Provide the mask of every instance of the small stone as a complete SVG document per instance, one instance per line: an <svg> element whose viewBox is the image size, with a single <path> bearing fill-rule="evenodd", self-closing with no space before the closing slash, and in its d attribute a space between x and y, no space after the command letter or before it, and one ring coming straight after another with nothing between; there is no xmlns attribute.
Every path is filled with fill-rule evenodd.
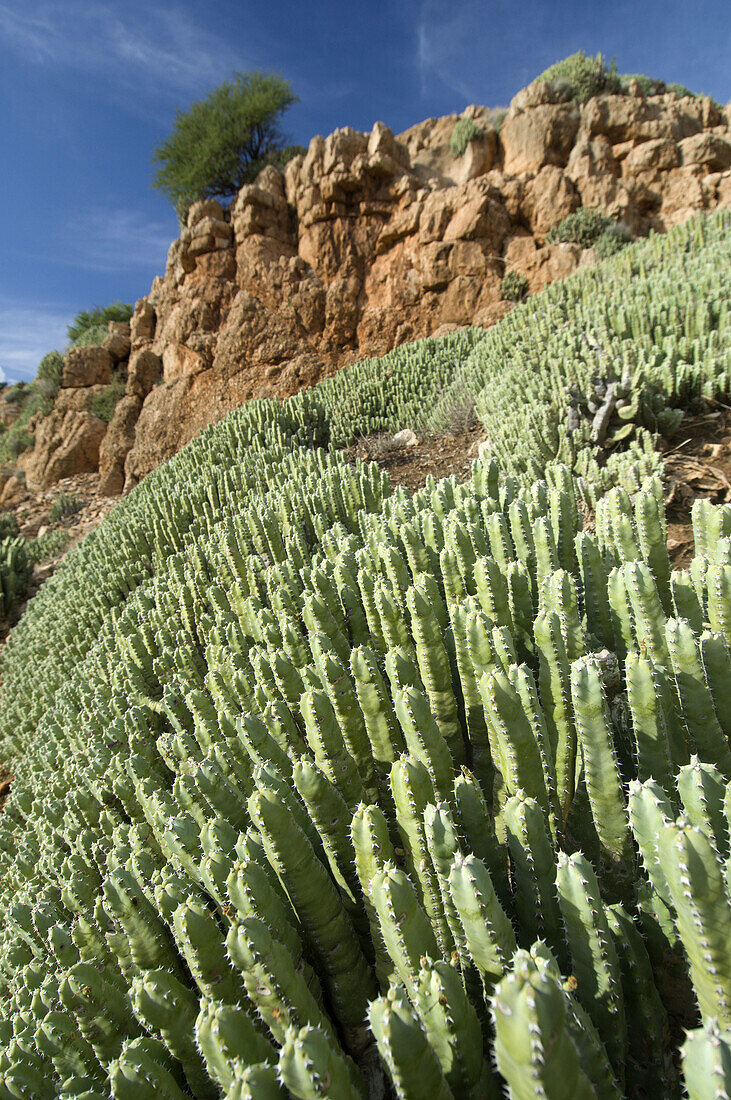
<svg viewBox="0 0 731 1100"><path fill-rule="evenodd" d="M419 442L418 438L413 430L406 428L394 434L392 438L392 443L395 448L402 449L417 446Z"/></svg>

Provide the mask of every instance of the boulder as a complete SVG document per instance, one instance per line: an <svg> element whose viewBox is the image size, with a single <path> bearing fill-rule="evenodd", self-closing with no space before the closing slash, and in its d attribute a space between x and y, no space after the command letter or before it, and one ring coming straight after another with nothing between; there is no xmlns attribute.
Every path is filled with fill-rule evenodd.
<svg viewBox="0 0 731 1100"><path fill-rule="evenodd" d="M711 132L705 132L683 139L679 144L680 158L683 165L698 165L703 167L706 172L722 172L731 167L731 142L727 137Z"/></svg>
<svg viewBox="0 0 731 1100"><path fill-rule="evenodd" d="M141 299L136 304L130 324L131 344L136 346L143 342L151 341L154 337L156 321L155 309L150 301L146 299Z"/></svg>
<svg viewBox="0 0 731 1100"><path fill-rule="evenodd" d="M109 322L108 330L109 334L104 340L102 345L110 354L116 364L126 359L129 355L131 345L130 326L129 322Z"/></svg>
<svg viewBox="0 0 731 1100"><path fill-rule="evenodd" d="M562 169L552 165L546 165L536 176L527 183L521 205L521 214L533 234L542 240L548 230L556 226L566 217L575 211L580 204L580 198L575 186Z"/></svg>
<svg viewBox="0 0 731 1100"><path fill-rule="evenodd" d="M536 106L525 110L512 105L501 127L500 136L504 156L503 167L506 174L515 175L535 173L549 163L565 168L579 126L580 118L579 108L574 104L559 103Z"/></svg>
<svg viewBox="0 0 731 1100"><path fill-rule="evenodd" d="M86 387L99 384L107 384L111 381L113 364L111 353L104 347L90 346L70 349L64 357L62 372L61 387L66 388Z"/></svg>
<svg viewBox="0 0 731 1100"><path fill-rule="evenodd" d="M124 488L125 476L125 462L134 442L135 428L142 406L142 399L137 396L125 396L117 404L114 415L101 444L99 452L99 468L100 478L99 491L102 495L111 496L120 494Z"/></svg>
<svg viewBox="0 0 731 1100"><path fill-rule="evenodd" d="M44 487L48 486L63 478L82 473L95 472L98 468L100 447L107 429L106 423L87 412L70 410L63 412L54 411L38 423L35 433L35 446L25 466L29 483Z"/></svg>
<svg viewBox="0 0 731 1100"><path fill-rule="evenodd" d="M127 373L126 392L128 396L134 396L143 400L162 375L162 360L149 348L138 348L130 357Z"/></svg>

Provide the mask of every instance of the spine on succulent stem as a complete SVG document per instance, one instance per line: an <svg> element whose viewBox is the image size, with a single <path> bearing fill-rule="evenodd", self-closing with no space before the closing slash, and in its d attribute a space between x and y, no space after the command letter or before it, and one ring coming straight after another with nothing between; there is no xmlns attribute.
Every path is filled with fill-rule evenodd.
<svg viewBox="0 0 731 1100"><path fill-rule="evenodd" d="M502 907L509 913L512 908L512 897L509 883L507 847L498 840L493 823L493 818L480 785L465 767L455 778L453 800L455 819L463 835L466 849L478 857L487 869Z"/></svg>
<svg viewBox="0 0 731 1100"><path fill-rule="evenodd" d="M576 980L578 999L592 1019L606 1048L611 1063L619 1079L623 1079L625 1057L626 1025L619 964L595 874L589 862L579 853L569 856L559 853L556 880L560 907Z"/></svg>
<svg viewBox="0 0 731 1100"><path fill-rule="evenodd" d="M507 582L494 559L489 556L477 559L474 569L475 593L484 612L495 625L508 627L509 631L513 627Z"/></svg>

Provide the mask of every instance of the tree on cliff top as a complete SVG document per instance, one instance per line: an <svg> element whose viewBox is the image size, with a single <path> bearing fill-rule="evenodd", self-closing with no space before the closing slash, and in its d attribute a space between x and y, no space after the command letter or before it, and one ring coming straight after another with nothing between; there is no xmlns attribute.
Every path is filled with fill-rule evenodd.
<svg viewBox="0 0 731 1100"><path fill-rule="evenodd" d="M272 73L252 71L235 74L207 97L194 103L187 112L178 111L172 133L153 153L153 164L159 165L152 185L168 197L182 220L192 202L205 198L229 199L269 163L282 163L301 148L284 148L284 138L277 126L285 110L298 100L288 81Z"/></svg>

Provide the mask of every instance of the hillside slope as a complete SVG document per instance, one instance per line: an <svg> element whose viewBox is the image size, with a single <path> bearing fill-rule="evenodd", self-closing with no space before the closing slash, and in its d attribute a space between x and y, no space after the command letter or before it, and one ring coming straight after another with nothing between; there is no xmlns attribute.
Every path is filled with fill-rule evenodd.
<svg viewBox="0 0 731 1100"><path fill-rule="evenodd" d="M171 247L167 269L136 308L129 333L114 331L105 349L76 349L51 416L34 423L35 448L18 462L32 484L47 484L72 473L101 468L103 493L131 487L207 425L250 398L291 395L358 358L383 353L410 340L470 325L490 325L512 308L501 292L505 272L524 274L531 293L595 260L592 252L572 243L546 243L548 232L579 207L600 210L636 235L666 230L695 212L731 202L731 143L727 117L710 100L667 93L646 95L635 80L624 94L603 94L581 104L568 100L562 85L536 82L515 96L498 133L493 112L471 107L464 113L478 132L458 157L449 146L458 116L428 120L395 137L379 122L368 135L345 129L312 140L307 155L291 161L283 176L271 168L241 191L227 212L214 202L193 205L181 237ZM109 427L90 411L115 377L127 388Z"/></svg>
<svg viewBox="0 0 731 1100"><path fill-rule="evenodd" d="M384 1100L395 1080L403 1096L477 1100L503 1092L612 1098L710 1096L731 1086L731 905L724 869L731 843L725 789L730 779L731 507L694 506L695 556L687 571L670 571L660 479L648 477L632 498L619 486L596 501L594 530L582 529L582 495L602 488L591 462L597 442L581 431L568 454L560 430L541 470L529 431L514 436L510 477L492 459L477 463L467 483L431 479L412 497L371 464L350 463L332 445L430 406L456 373L468 373L489 402L496 384L494 350L533 349L532 331L548 351L533 362L528 410L547 425L566 402L564 344L552 343L558 310L567 347L589 332L605 357L637 347L637 384L663 398L649 409L659 420L681 398L727 392L729 312L717 289L728 273L729 214L720 211L645 242L537 296L485 334L471 329L412 345L344 371L285 401L254 400L216 424L144 479L64 562L31 604L1 658L0 752L16 773L0 822L0 1091L1 1100L136 1098ZM628 435L615 439L615 477L632 479L655 468L634 471ZM593 378L589 354L576 356L575 384Z"/></svg>

